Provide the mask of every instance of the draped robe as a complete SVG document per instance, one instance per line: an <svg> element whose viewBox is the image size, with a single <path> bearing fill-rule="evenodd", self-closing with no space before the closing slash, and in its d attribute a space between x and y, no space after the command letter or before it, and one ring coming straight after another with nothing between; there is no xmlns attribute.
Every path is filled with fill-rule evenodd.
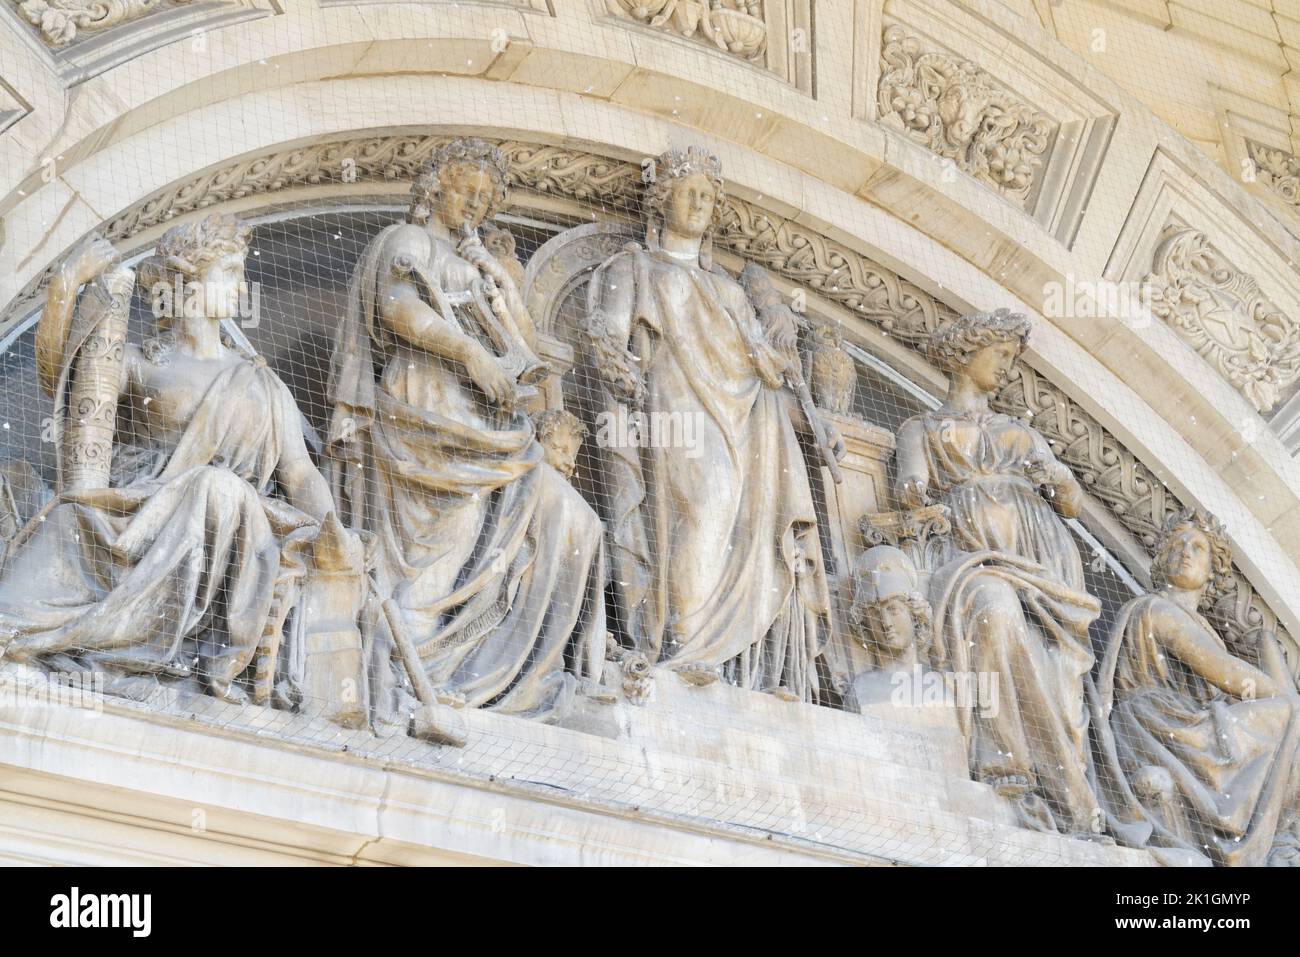
<svg viewBox="0 0 1300 957"><path fill-rule="evenodd" d="M1088 627L1100 612L1099 602L1085 590L1081 559L1066 527L1026 473L1024 463L1034 456L1053 458L1043 439L1031 427L1010 416L994 413L964 413L943 409L910 419L902 428L924 448L930 491L949 508L952 530L948 552L931 583L940 665L961 674L998 676L996 697L990 702L958 702L962 726L968 737L972 776L992 784L1019 777L1029 786L1017 803L1026 825L1083 834L1094 831L1096 802L1088 778L1088 717L1083 682L1093 663Z"/></svg>
<svg viewBox="0 0 1300 957"><path fill-rule="evenodd" d="M263 362L239 359L215 375L178 437L151 427L146 415L129 443L115 446L112 487L62 491L19 533L0 576L0 644L7 658L23 660L61 654L119 672L188 675L195 671L213 681L231 682L248 666L259 645L277 588L305 574L305 549L315 530L316 520L278 497L274 479L287 428L298 428L298 412L286 387Z"/></svg>
<svg viewBox="0 0 1300 957"><path fill-rule="evenodd" d="M331 374L333 476L336 494L348 522L377 535L374 578L380 598L394 598L426 672L440 692L464 699L466 706L553 720L565 712L581 679L600 679L605 649L603 530L592 508L545 459L527 415L493 409L462 368L402 339L387 325L381 312L380 287L394 271L416 284L428 304L463 332L488 346L474 293L480 272L445 241L412 224L396 224L380 233L361 257L349 294L349 313L341 327ZM387 728L400 722L409 700L405 679L393 663L393 635L373 601L366 627L377 726Z"/></svg>

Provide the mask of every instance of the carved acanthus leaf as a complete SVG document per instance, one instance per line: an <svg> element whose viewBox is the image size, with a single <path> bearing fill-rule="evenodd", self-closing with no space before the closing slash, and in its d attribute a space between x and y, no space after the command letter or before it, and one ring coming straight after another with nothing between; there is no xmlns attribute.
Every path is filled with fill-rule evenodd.
<svg viewBox="0 0 1300 957"><path fill-rule="evenodd" d="M75 40L79 33L99 32L142 17L153 11L167 7L188 4L194 0L25 0L18 5L23 14L31 23L39 28L47 43L56 47L65 46Z"/></svg>
<svg viewBox="0 0 1300 957"><path fill-rule="evenodd" d="M1254 165L1254 171L1258 182L1284 202L1291 206L1300 206L1300 158L1280 150L1270 148L1250 140L1246 140L1245 144L1249 156Z"/></svg>
<svg viewBox="0 0 1300 957"><path fill-rule="evenodd" d="M1152 272L1144 280L1152 311L1175 330L1261 413L1269 412L1300 377L1300 326L1263 295L1255 279L1231 265L1201 231L1173 224L1164 231L1153 258Z"/></svg>
<svg viewBox="0 0 1300 957"><path fill-rule="evenodd" d="M977 65L938 51L923 52L920 39L910 35L899 25L889 26L884 32L881 55L881 75L877 92L880 121L904 131L909 137L1012 200L1024 205L1059 124L1007 91Z"/></svg>

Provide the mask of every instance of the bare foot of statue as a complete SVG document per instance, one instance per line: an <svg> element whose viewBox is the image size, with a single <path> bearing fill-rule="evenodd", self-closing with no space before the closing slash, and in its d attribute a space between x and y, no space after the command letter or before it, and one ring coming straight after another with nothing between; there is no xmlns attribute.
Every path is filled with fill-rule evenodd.
<svg viewBox="0 0 1300 957"><path fill-rule="evenodd" d="M209 679L207 683L209 692L215 697L225 702L242 706L249 703L248 695L231 681L223 679Z"/></svg>

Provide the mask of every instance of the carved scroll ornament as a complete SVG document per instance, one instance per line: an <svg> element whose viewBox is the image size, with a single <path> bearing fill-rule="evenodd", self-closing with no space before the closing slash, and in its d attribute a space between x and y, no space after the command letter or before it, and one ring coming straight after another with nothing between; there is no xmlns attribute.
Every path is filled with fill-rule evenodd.
<svg viewBox="0 0 1300 957"><path fill-rule="evenodd" d="M188 4L193 0L26 0L18 5L25 17L40 30L47 43L55 47L65 46L76 40L79 34L100 32L143 17L150 13L167 7Z"/></svg>
<svg viewBox="0 0 1300 957"><path fill-rule="evenodd" d="M1152 271L1145 279L1153 313L1165 321L1263 414L1272 409L1300 377L1300 326L1264 295L1254 277L1234 267L1203 233L1188 227L1172 226L1165 231L1153 257Z"/></svg>

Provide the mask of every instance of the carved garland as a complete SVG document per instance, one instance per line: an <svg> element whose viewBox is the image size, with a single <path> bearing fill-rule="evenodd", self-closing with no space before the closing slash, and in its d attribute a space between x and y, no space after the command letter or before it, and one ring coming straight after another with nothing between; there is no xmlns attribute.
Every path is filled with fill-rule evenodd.
<svg viewBox="0 0 1300 957"><path fill-rule="evenodd" d="M1258 182L1287 204L1293 207L1300 206L1300 158L1280 150L1270 148L1250 140L1246 140L1245 144L1250 158L1254 165Z"/></svg>
<svg viewBox="0 0 1300 957"><path fill-rule="evenodd" d="M1024 205L1059 124L996 84L995 80L977 65L938 51L923 52L920 38L908 35L902 27L894 24L884 31L881 53L881 75L877 93L880 121L905 132L909 137L1012 200Z"/></svg>
<svg viewBox="0 0 1300 957"><path fill-rule="evenodd" d="M860 254L801 225L728 194L714 239L720 246L803 285L921 350L938 323L956 313L923 290ZM169 188L137 204L104 227L106 237L119 243L174 217L242 197L334 182L410 180L420 163L450 138L423 134L360 138L317 145L234 163ZM1161 480L1063 391L1022 362L1019 375L998 395L998 409L1028 417L1085 485L1149 550L1167 514L1183 506ZM497 140L509 160L511 185L521 190L549 194L636 217L642 185L640 166L562 147ZM1288 648L1296 646L1243 575L1235 567L1223 592L1215 599L1215 615L1229 635L1243 636L1262 628L1276 629Z"/></svg>

